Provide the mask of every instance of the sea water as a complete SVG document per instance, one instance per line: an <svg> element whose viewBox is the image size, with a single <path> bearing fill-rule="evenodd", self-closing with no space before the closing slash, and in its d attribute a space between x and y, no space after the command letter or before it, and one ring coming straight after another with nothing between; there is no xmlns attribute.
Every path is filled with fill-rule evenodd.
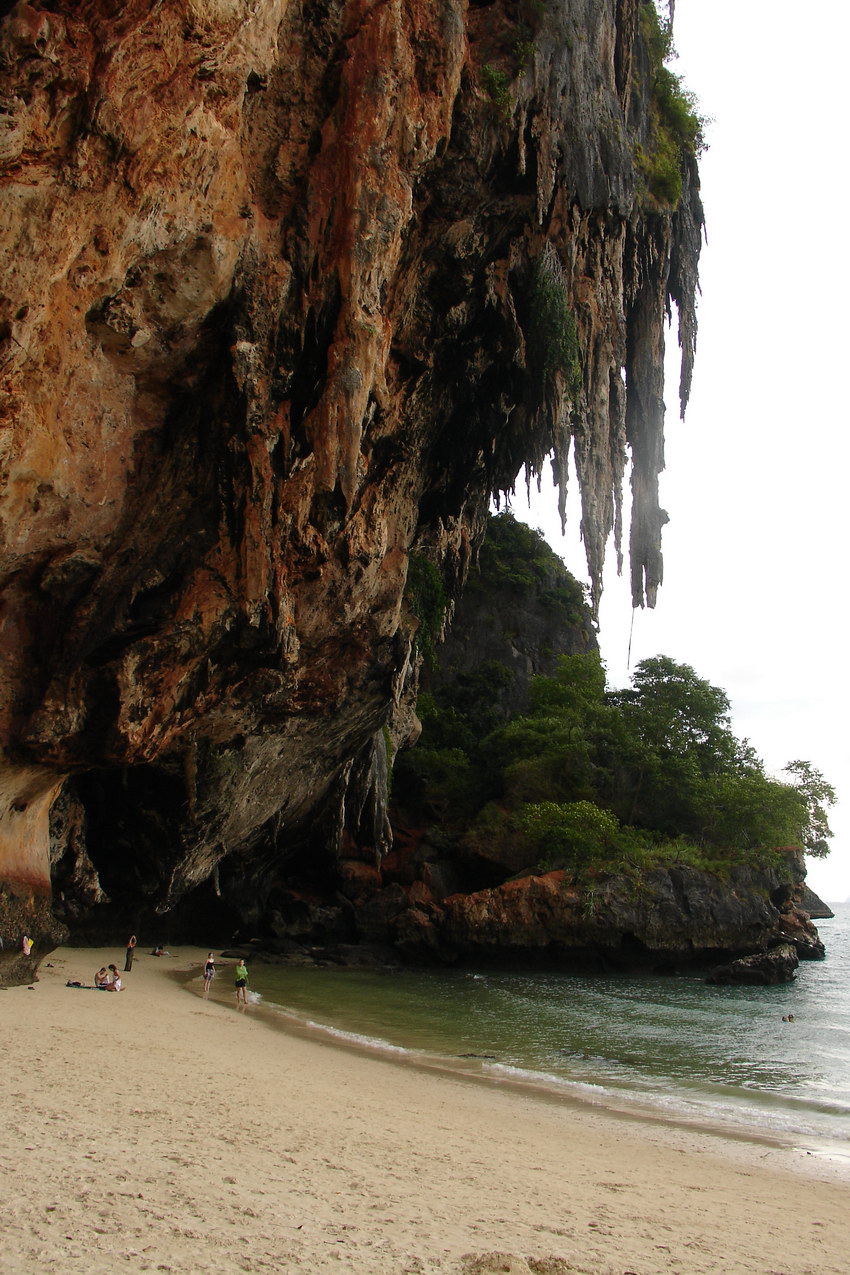
<svg viewBox="0 0 850 1275"><path fill-rule="evenodd" d="M357 969L251 966L252 1000L281 1015L282 1021L388 1057L477 1074L491 1082L530 1085L554 1094L626 1110L652 1112L669 1120L722 1126L745 1135L775 1138L825 1154L848 1156L850 1133L850 904L836 906L836 918L818 923L828 953L825 962L802 962L792 983L775 987L714 987L698 976L608 976L480 970L374 972Z"/></svg>

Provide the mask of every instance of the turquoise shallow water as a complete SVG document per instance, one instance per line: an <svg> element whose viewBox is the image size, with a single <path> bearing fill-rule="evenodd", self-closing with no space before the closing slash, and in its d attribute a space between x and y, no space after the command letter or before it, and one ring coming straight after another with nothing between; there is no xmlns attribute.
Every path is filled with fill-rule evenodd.
<svg viewBox="0 0 850 1275"><path fill-rule="evenodd" d="M380 973L340 969L292 969L255 965L250 970L253 999L311 1028L365 1048L478 1072L490 1078L531 1083L562 1094L625 1108L648 1108L673 1120L719 1123L746 1133L777 1137L842 1155L850 1145L850 905L841 906L835 919L818 924L829 954L824 962L801 963L795 983L775 988L710 988L698 977L604 977L546 973L451 971Z"/></svg>

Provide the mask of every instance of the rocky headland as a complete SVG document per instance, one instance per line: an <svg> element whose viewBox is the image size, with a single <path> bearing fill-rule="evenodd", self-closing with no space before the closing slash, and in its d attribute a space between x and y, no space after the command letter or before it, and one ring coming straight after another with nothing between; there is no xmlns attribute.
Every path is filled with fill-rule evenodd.
<svg viewBox="0 0 850 1275"><path fill-rule="evenodd" d="M571 448L581 484L582 522L595 603L608 539L620 553L622 484L629 459L634 503L628 542L634 604L653 605L662 574L657 476L663 465L663 353L668 312L678 309L683 410L691 376L702 217L693 127L676 126L661 90L658 17L643 0L330 1L180 0L154 7L137 0L19 0L0 9L0 235L5 253L0 295L0 395L3 423L0 576L0 926L8 948L26 931L41 951L68 931L83 942L145 926L206 941L210 932L329 942L387 936L400 947L467 951L472 925L487 933L507 884L451 894L449 869L416 869L388 819L388 777L394 755L415 738L418 676L427 642L438 642L478 552L490 502L552 457L563 500ZM397 902L405 933L388 925L388 890Z"/></svg>

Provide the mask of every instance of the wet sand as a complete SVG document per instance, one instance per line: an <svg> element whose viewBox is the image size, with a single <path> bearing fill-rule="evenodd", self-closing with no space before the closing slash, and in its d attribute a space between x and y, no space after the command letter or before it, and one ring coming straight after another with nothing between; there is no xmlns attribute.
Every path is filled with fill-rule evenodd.
<svg viewBox="0 0 850 1275"><path fill-rule="evenodd" d="M567 1272L798 1275L842 1275L847 1270L849 1185L846 1165L769 1144L633 1118L406 1065L272 1029L257 1007L236 1010L231 968L221 970L210 1000L203 997L199 970L206 951L182 948L159 960L141 950L120 995L65 987L68 978L90 983L95 969L124 957L117 950L59 949L44 961L35 987L0 991L0 1039L4 1059L0 1272L53 1269L65 1275L114 1275L115 1271L342 1273L348 1275L560 1275Z"/></svg>

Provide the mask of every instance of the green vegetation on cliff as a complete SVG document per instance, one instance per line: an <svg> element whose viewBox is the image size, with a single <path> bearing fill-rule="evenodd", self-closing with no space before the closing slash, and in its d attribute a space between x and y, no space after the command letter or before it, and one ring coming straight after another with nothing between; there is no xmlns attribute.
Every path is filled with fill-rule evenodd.
<svg viewBox="0 0 850 1275"><path fill-rule="evenodd" d="M416 643L426 661L432 665L436 662L435 644L438 640L444 623L447 602L445 590L441 575L432 561L421 554L411 553L409 559L405 600L416 622Z"/></svg>
<svg viewBox="0 0 850 1275"><path fill-rule="evenodd" d="M750 745L732 733L728 695L665 655L640 662L627 689L610 690L597 652L560 656L554 675L532 678L528 709L506 721L494 720L493 705L499 684L514 675L506 666L483 663L477 676L468 675L459 693L457 679L442 684L438 674L418 703L424 730L419 745L397 759L395 796L413 819L440 829L461 851L510 871L532 867L634 872L660 864L685 863L723 873L734 863L765 865L779 848L798 847L818 856L828 852L827 808L834 800L834 790L808 762L794 761L786 768L787 782L771 778ZM493 519L494 535L487 549L486 606L535 573L540 538L511 519ZM580 612L580 585L573 600L573 622Z"/></svg>
<svg viewBox="0 0 850 1275"><path fill-rule="evenodd" d="M537 364L541 376L550 380L559 374L563 377L568 393L574 397L581 389L581 358L576 321L569 307L563 270L551 245L547 243L545 249L538 258L533 269L529 298L530 314L530 359Z"/></svg>
<svg viewBox="0 0 850 1275"><path fill-rule="evenodd" d="M471 573L465 589L468 596L488 594L494 604L504 605L507 594L537 588L540 604L560 612L563 623L578 628L589 621L584 587L567 572L561 561L540 535L506 511L490 518L485 542L480 549L478 571Z"/></svg>
<svg viewBox="0 0 850 1275"><path fill-rule="evenodd" d="M699 113L695 95L684 87L681 77L674 73L667 64L676 55L673 47L672 18L661 18L654 0L643 0L641 7L641 30L650 65L650 89L649 110L650 136L646 146L638 148L637 161L649 194L659 203L677 206L682 194L684 165L704 151L706 119Z"/></svg>

